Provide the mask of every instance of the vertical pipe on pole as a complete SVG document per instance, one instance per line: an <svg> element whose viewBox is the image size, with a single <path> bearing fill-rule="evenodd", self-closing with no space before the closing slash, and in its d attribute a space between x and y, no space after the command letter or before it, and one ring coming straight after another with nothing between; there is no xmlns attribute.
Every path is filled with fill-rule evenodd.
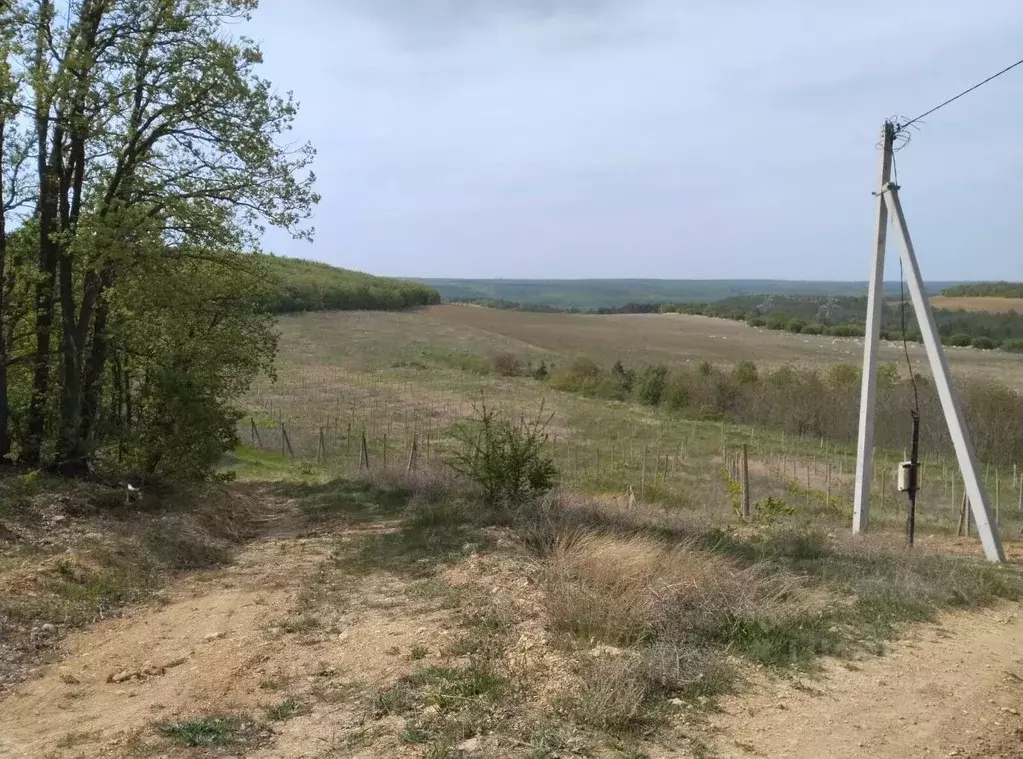
<svg viewBox="0 0 1023 759"><path fill-rule="evenodd" d="M887 121L883 124L882 139L882 151L878 191L875 236L875 250L870 274L865 336L857 451L857 463L854 502L853 533L857 534L866 530L869 524L869 504L871 477L871 457L874 446L874 421L876 402L876 379L884 294L883 287L884 267L888 222L888 210L884 196L884 190L891 178L893 149L895 132L893 124Z"/></svg>
<svg viewBox="0 0 1023 759"><path fill-rule="evenodd" d="M972 440L969 434L958 396L952 384L950 372L940 341L937 328L926 293L896 185L889 184L883 196L893 218L893 227L901 247L901 256L908 279L907 283L929 360L937 391L963 477L970 506L987 559L992 562L1004 562L1005 558L999 535L993 528L987 492L980 477L980 470Z"/></svg>

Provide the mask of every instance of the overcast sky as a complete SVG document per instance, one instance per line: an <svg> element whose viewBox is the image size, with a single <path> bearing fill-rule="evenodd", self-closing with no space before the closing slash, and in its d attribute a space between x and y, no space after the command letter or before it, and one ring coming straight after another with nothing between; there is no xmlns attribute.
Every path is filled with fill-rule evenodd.
<svg viewBox="0 0 1023 759"><path fill-rule="evenodd" d="M297 136L315 143L320 193L313 245L271 234L266 248L380 274L446 277L564 278L615 277L866 279L871 251L879 129L885 116L912 117L1023 56L1023 4L1018 0L921 0L837 2L802 0L264 0L246 32L264 45L266 77L301 100ZM929 118L897 159L903 201L926 280L1023 278L1023 77L1023 66ZM894 254L887 272L898 277Z"/></svg>

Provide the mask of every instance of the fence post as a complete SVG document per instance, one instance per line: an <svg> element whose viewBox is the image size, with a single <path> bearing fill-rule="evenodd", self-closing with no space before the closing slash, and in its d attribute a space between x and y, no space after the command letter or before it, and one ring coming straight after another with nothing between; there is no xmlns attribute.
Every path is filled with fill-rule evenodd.
<svg viewBox="0 0 1023 759"><path fill-rule="evenodd" d="M370 466L368 447L366 432L364 428L361 437L361 451L360 468L364 468L368 470Z"/></svg>
<svg viewBox="0 0 1023 759"><path fill-rule="evenodd" d="M414 431L407 467L407 473L411 473L414 469L417 451L417 433Z"/></svg>
<svg viewBox="0 0 1023 759"><path fill-rule="evenodd" d="M995 472L995 521L996 525L1000 525L1000 482L998 469L996 467Z"/></svg>
<svg viewBox="0 0 1023 759"><path fill-rule="evenodd" d="M254 419L250 418L251 430L252 442L252 446L261 450L262 446L260 435Z"/></svg>
<svg viewBox="0 0 1023 759"><path fill-rule="evenodd" d="M386 432L383 436L382 464L384 471L387 467L387 435Z"/></svg>
<svg viewBox="0 0 1023 759"><path fill-rule="evenodd" d="M316 456L316 460L318 464L323 462L325 455L324 429L321 425L319 428L317 449Z"/></svg>
<svg viewBox="0 0 1023 759"><path fill-rule="evenodd" d="M743 519L749 520L751 516L750 497L748 462L748 449L746 444L743 444L741 451L741 477L740 481L741 489L741 506Z"/></svg>
<svg viewBox="0 0 1023 759"><path fill-rule="evenodd" d="M645 485L647 462L647 457L648 447L644 445L641 476L641 487L640 498L645 499Z"/></svg>

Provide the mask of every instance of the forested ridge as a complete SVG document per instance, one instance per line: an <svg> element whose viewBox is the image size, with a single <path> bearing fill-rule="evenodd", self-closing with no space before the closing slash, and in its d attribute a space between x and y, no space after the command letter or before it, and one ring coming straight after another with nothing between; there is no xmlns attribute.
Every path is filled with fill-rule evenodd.
<svg viewBox="0 0 1023 759"><path fill-rule="evenodd" d="M285 313L322 310L399 310L436 304L441 301L436 289L418 282L375 276L361 272L335 267L325 263L295 258L255 254L273 281L277 290L268 305L273 313Z"/></svg>

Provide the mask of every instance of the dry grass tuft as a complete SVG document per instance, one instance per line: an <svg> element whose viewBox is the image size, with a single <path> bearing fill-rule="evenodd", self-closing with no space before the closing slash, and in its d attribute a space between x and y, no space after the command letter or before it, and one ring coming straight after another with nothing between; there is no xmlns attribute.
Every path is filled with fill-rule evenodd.
<svg viewBox="0 0 1023 759"><path fill-rule="evenodd" d="M620 732L637 726L649 717L651 689L640 662L633 656L616 656L597 660L583 669L579 686L570 703L572 714L579 723L611 732Z"/></svg>
<svg viewBox="0 0 1023 759"><path fill-rule="evenodd" d="M794 578L783 575L768 576L758 569L740 569L724 558L707 553L688 542L669 546L644 533L626 537L583 531L561 540L551 555L548 572L547 604L552 621L558 628L583 639L615 645L631 645L653 638L676 640L690 631L718 627L725 618L776 619L791 612L798 584Z"/></svg>

